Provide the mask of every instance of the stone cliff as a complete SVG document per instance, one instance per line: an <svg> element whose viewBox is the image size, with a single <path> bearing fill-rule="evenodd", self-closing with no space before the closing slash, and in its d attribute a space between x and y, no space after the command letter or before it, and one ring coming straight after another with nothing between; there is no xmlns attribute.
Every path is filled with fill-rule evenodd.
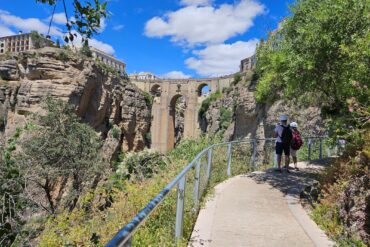
<svg viewBox="0 0 370 247"><path fill-rule="evenodd" d="M284 100L277 101L270 105L257 103L254 94L256 82L252 82L252 76L250 72L244 75L239 82L234 82L230 88L225 88L222 93L222 97L215 101L211 102L207 110L200 119L201 127L203 133L212 134L223 132L223 136L225 140L233 140L249 138L274 138L274 128L279 121L279 117L282 113L289 115L289 122L294 121L298 123L302 136L315 136L324 135L324 121L321 115L321 109L318 107L306 106L301 103L294 103L294 101ZM257 145L258 156L264 154L267 147L263 141L259 141ZM222 126L226 121L222 113L222 109L226 109L231 113L229 123L226 128ZM268 145L272 145L271 141Z"/></svg>
<svg viewBox="0 0 370 247"><path fill-rule="evenodd" d="M15 55L5 55L0 57L0 118L3 137L9 138L16 128L25 124L32 113L40 111L40 105L47 96L67 101L75 106L76 114L81 117L82 121L92 126L101 136L105 140L104 149L104 157L110 161L117 151L135 151L143 149L147 145L145 136L149 132L151 119L150 106L143 93L126 79L122 78L113 70L100 62L65 49L55 48L44 48L39 50L23 52Z"/></svg>

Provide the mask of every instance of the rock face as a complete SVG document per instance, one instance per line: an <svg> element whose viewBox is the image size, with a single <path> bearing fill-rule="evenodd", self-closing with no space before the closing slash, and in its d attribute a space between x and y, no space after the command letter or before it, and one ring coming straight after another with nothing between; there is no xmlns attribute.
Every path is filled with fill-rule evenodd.
<svg viewBox="0 0 370 247"><path fill-rule="evenodd" d="M111 160L113 156L118 150L127 151L136 151L145 148L145 136L150 128L150 109L142 93L136 86L121 78L102 64L91 59L83 58L78 54L68 50L56 48L44 48L39 50L24 52L16 55L0 57L0 120L5 121L4 132L5 138L10 137L18 126L23 126L32 113L40 111L41 105L44 99L49 96L67 101L75 106L76 113L85 122L92 126L106 141L105 148L107 156L106 160ZM114 128L118 129L114 131L114 141L107 135Z"/></svg>
<svg viewBox="0 0 370 247"><path fill-rule="evenodd" d="M323 135L323 121L320 108L316 107L311 107L295 104L291 101L278 101L270 105L257 103L254 94L255 88L255 84L248 80L244 76L240 82L228 88L223 90L223 97L211 103L207 111L204 116L200 121L201 128L204 133L214 134L222 130L221 125L221 108L225 107L233 112L232 122L223 134L225 140L233 140L249 138L274 138L274 129L279 120L280 114L288 114L290 122L294 121L298 123L302 136L312 136ZM257 144L257 159L261 162L272 157L258 157L265 153L267 146L266 142L260 140ZM271 141L268 145L274 145ZM267 147L272 150L272 146Z"/></svg>
<svg viewBox="0 0 370 247"><path fill-rule="evenodd" d="M340 197L337 203L339 210L339 214L345 225L346 230L349 236L359 236L368 246L370 243L370 179L367 174L359 177L352 178L347 187L343 192Z"/></svg>

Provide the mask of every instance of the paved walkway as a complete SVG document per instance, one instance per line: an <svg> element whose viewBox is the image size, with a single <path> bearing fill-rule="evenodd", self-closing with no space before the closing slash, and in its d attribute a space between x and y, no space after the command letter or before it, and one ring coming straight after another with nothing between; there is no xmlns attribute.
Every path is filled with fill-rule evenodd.
<svg viewBox="0 0 370 247"><path fill-rule="evenodd" d="M301 206L299 199L299 192L311 179L320 168L321 165L301 163L298 165L303 168L298 172L285 173L281 174L271 170L234 177L215 187L215 195L207 201L205 208L201 210L195 226L189 246L215 247L240 246L282 247L297 246L301 247L322 246L334 246L325 235L309 217Z"/></svg>

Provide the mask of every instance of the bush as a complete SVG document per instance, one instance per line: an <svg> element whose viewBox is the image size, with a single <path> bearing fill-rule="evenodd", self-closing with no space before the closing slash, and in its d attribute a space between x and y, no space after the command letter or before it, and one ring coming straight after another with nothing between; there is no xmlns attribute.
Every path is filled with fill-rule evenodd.
<svg viewBox="0 0 370 247"><path fill-rule="evenodd" d="M125 158L118 167L117 172L123 178L127 180L135 180L142 181L153 176L153 174L157 174L159 171L164 169L167 165L163 155L158 152L151 150L146 150L136 153L130 153L125 156Z"/></svg>
<svg viewBox="0 0 370 247"><path fill-rule="evenodd" d="M121 130L118 128L114 126L113 128L112 126L111 133L113 137L114 138L118 140L120 140L121 136Z"/></svg>
<svg viewBox="0 0 370 247"><path fill-rule="evenodd" d="M223 106L220 109L220 129L222 130L226 130L228 128L232 121L233 113L232 111Z"/></svg>
<svg viewBox="0 0 370 247"><path fill-rule="evenodd" d="M242 77L240 73L238 71L235 75L234 73L234 77L233 80L231 84L233 86L238 84L242 79Z"/></svg>
<svg viewBox="0 0 370 247"><path fill-rule="evenodd" d="M68 61L70 58L70 57L66 52L62 51L60 52L59 52L56 58L57 59L64 62Z"/></svg>
<svg viewBox="0 0 370 247"><path fill-rule="evenodd" d="M154 99L152 95L151 95L147 92L143 91L142 93L144 96L145 101L148 107L151 108L153 104L153 99Z"/></svg>
<svg viewBox="0 0 370 247"><path fill-rule="evenodd" d="M198 113L199 118L203 118L211 103L221 98L222 98L222 93L219 91L214 92L216 93L209 94L211 95L204 100L203 101Z"/></svg>

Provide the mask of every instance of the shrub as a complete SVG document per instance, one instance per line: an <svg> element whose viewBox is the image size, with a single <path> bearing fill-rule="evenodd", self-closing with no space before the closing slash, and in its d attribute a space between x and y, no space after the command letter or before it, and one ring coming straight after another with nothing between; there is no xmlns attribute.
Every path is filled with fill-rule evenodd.
<svg viewBox="0 0 370 247"><path fill-rule="evenodd" d="M222 98L222 93L219 91L214 92L216 93L209 94L211 95L204 100L203 101L198 113L199 117L199 118L203 118L211 103L221 98Z"/></svg>
<svg viewBox="0 0 370 247"><path fill-rule="evenodd" d="M242 77L240 73L238 71L235 75L234 73L234 77L233 80L231 84L232 86L236 85L241 81Z"/></svg>
<svg viewBox="0 0 370 247"><path fill-rule="evenodd" d="M84 188L88 183L85 181L91 181L101 170L101 163L98 153L101 146L101 140L94 130L89 126L80 122L73 106L61 100L55 100L47 98L42 108L48 113L44 115L35 114L34 119L37 127L27 131L27 135L21 144L22 152L17 156L17 161L22 170L25 179L45 193L45 197L48 198L48 204L41 207L51 213L55 215L58 205L51 199L55 180L60 179L72 179L72 187L65 199L64 206L73 209Z"/></svg>
<svg viewBox="0 0 370 247"><path fill-rule="evenodd" d="M153 96L149 94L150 93L144 91L144 92L141 93L144 95L145 101L148 107L151 108L153 104Z"/></svg>
<svg viewBox="0 0 370 247"><path fill-rule="evenodd" d="M233 113L232 111L223 106L220 109L220 129L222 130L226 130L228 128L232 121Z"/></svg>
<svg viewBox="0 0 370 247"><path fill-rule="evenodd" d="M118 140L120 140L121 134L121 130L118 128L114 126L113 128L112 126L111 133L113 137L114 138Z"/></svg>
<svg viewBox="0 0 370 247"><path fill-rule="evenodd" d="M64 62L68 61L70 58L68 54L66 52L62 51L60 52L59 52L56 58L57 59Z"/></svg>
<svg viewBox="0 0 370 247"><path fill-rule="evenodd" d="M154 173L155 174L166 167L166 162L163 155L158 152L151 150L146 150L136 153L130 153L125 156L125 158L118 167L117 174L121 175L123 179L124 178L128 180L134 180L143 181L144 179L152 177Z"/></svg>

